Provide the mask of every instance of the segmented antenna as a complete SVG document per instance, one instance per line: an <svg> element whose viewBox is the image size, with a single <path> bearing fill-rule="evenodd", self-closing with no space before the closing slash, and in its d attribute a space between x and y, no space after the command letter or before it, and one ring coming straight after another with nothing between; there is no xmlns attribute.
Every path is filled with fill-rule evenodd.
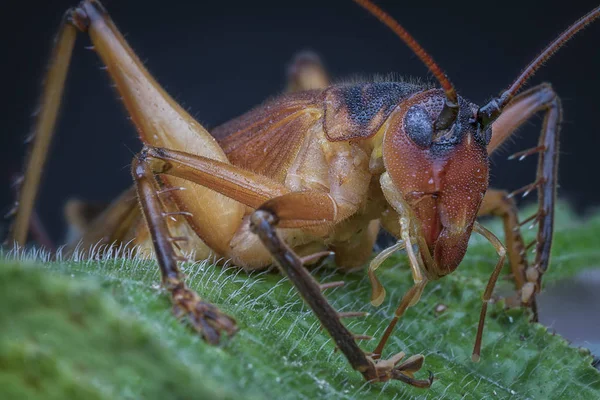
<svg viewBox="0 0 600 400"><path fill-rule="evenodd" d="M531 78L544 63L558 50L577 33L583 29L600 16L600 5L578 20L563 32L552 42L525 68L520 75L507 90L502 93L499 104L500 108L504 107L516 94L529 78Z"/></svg>
<svg viewBox="0 0 600 400"><path fill-rule="evenodd" d="M504 108L512 99L522 87L547 60L568 41L576 34L600 16L600 5L578 20L563 32L552 42L528 65L511 85L508 89L503 92L500 97L492 99L489 103L479 108L477 115L477 120L482 130L488 127L501 113Z"/></svg>
<svg viewBox="0 0 600 400"><path fill-rule="evenodd" d="M433 59L415 39L395 20L375 4L368 0L353 0L358 4L364 8L392 30L417 56L427 67L439 82L445 92L446 100L443 108L435 123L435 128L439 130L448 128L455 120L459 110L458 105L458 100L456 91L449 79L441 68L437 65Z"/></svg>

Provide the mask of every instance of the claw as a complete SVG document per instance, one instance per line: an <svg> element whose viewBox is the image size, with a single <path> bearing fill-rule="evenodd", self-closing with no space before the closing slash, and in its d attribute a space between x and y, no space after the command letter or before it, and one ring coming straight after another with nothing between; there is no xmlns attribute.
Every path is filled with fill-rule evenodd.
<svg viewBox="0 0 600 400"><path fill-rule="evenodd" d="M429 371L429 378L425 380L414 379L414 373L418 371L422 368L424 360L424 356L418 354L410 357L402 363L400 363L405 356L405 352L401 352L386 360L379 360L374 364L377 372L378 380L382 382L392 379L401 381L415 387L422 388L429 388L433 382L434 378L433 372Z"/></svg>
<svg viewBox="0 0 600 400"><path fill-rule="evenodd" d="M412 386L419 388L429 388L432 384L435 378L432 372L428 370L429 374L428 379L424 380L418 380L408 376L393 369L392 374L392 379L399 380Z"/></svg>
<svg viewBox="0 0 600 400"><path fill-rule="evenodd" d="M414 379L414 373L418 371L422 368L424 361L424 356L420 355L414 355L410 357L405 361L401 364L396 367L395 370L400 371Z"/></svg>
<svg viewBox="0 0 600 400"><path fill-rule="evenodd" d="M231 337L237 332L238 328L234 319L223 313L215 306L202 300L196 293L188 288L181 281L170 290L172 297L173 307L173 311L177 318L181 319L185 317L194 329L196 331L201 334L206 341L213 345L217 345L220 341L222 333L224 333Z"/></svg>

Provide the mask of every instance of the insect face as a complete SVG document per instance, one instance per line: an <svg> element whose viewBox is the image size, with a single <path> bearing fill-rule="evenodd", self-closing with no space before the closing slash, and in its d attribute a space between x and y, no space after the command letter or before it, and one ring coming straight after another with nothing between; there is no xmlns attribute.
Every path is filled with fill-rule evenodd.
<svg viewBox="0 0 600 400"><path fill-rule="evenodd" d="M416 94L402 105L390 119L390 124L384 137L383 150L384 165L394 185L408 203L419 222L430 253L438 266L439 276L447 275L456 268L465 254L470 233L483 197L488 187L488 159L485 134L478 131L473 121L478 107L459 97L459 113L454 123L447 129L435 130L435 122L444 105L445 97L443 90L434 89Z"/></svg>

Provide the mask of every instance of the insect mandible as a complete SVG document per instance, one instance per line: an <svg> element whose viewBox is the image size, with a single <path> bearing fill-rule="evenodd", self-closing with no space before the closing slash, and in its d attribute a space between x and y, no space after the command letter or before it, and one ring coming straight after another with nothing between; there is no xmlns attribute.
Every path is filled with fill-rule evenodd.
<svg viewBox="0 0 600 400"><path fill-rule="evenodd" d="M11 240L24 244L37 189L53 130L77 30L88 34L119 92L145 147L132 162L134 185L87 225L79 241L85 244L129 242L155 253L165 287L170 293L174 306L209 343L217 343L223 334L232 335L237 329L235 320L203 300L185 284L177 264L191 250L199 260L217 254L246 269L264 268L275 261L289 278L352 365L369 381L399 380L417 387L429 387L434 379L415 379L412 375L422 367L425 358L419 354L402 361L400 355L381 360L386 342L404 311L418 301L427 283L453 272L462 260L473 231L489 240L500 256L484 293L473 358L479 358L486 306L507 255L523 305L533 306L550 257L557 170L558 136L561 119L560 99L547 83L517 94L529 78L563 43L600 15L598 7L575 23L540 53L508 88L481 108L459 96L439 66L399 24L368 0L355 0L394 31L427 66L442 88L405 82L372 82L330 86L323 70L315 59L299 59L290 84L290 92L208 132L168 95L149 74L97 0L87 0L67 12L56 39L51 59L11 234ZM399 240L372 260L368 270L373 288L372 304L380 304L386 294L374 271L390 254L406 248L414 281L374 351L364 353L322 293L322 288L303 266L333 251L338 267L351 270L367 263L380 226ZM538 191L539 209L529 220L520 222L509 194L488 188L488 156L524 122L541 111L545 118L538 146L513 155L519 157L537 154L539 161L536 181L517 192ZM488 213L505 217L506 247L475 219ZM538 223L535 260L529 264L519 226L526 222Z"/></svg>

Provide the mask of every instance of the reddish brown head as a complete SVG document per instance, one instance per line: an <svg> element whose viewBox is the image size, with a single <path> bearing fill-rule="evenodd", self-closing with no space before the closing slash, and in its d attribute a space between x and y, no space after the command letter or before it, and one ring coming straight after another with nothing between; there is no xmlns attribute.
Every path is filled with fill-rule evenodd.
<svg viewBox="0 0 600 400"><path fill-rule="evenodd" d="M443 90L434 89L415 94L402 104L390 118L383 144L384 165L394 185L411 207L417 218L429 250L437 266L426 266L428 270L438 276L446 275L456 269L465 254L472 227L482 200L488 186L488 157L486 148L489 138L479 133L476 123L477 106L459 98L459 113L456 120L448 129L435 130L435 122L444 106L445 95Z"/></svg>
<svg viewBox="0 0 600 400"><path fill-rule="evenodd" d="M463 258L479 206L488 186L488 161L486 147L491 137L491 126L527 80L563 45L586 26L600 17L600 7L595 8L568 28L544 49L523 71L508 89L482 107L478 107L459 97L449 79L433 59L403 27L370 0L354 0L392 30L414 53L427 67L441 85L442 90L430 90L413 95L391 113L383 145L384 163L395 187L410 205L419 220L429 250L436 265L425 265L431 274L442 276L452 272Z"/></svg>

